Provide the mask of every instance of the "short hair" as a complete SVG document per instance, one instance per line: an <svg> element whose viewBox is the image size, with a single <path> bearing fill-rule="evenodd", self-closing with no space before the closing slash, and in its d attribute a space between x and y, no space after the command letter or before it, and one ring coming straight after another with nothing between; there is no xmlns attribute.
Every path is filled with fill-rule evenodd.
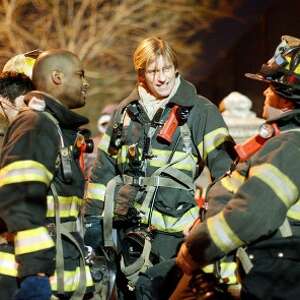
<svg viewBox="0 0 300 300"><path fill-rule="evenodd" d="M172 47L164 40L159 37L151 37L143 40L139 43L134 53L133 58L134 67L139 77L139 79L144 76L145 70L150 61L159 55L165 57L171 61L174 65L175 69L177 69L178 65L176 54Z"/></svg>
<svg viewBox="0 0 300 300"><path fill-rule="evenodd" d="M15 99L19 96L25 94L30 91L34 89L34 86L32 82L29 77L21 73L19 73L12 71L5 71L7 72L2 72L0 75L0 95L3 97L7 98L10 102L14 104Z"/></svg>

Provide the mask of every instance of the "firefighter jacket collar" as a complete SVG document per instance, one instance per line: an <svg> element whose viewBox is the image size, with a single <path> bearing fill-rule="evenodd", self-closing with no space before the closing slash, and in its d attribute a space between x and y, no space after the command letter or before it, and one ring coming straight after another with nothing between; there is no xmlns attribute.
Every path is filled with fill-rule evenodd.
<svg viewBox="0 0 300 300"><path fill-rule="evenodd" d="M52 96L46 93L39 91L32 91L26 95L26 99L25 100L28 104L33 97L37 98L45 101L46 105L46 106L45 110L51 113L58 121L61 126L65 128L75 128L79 127L88 123L90 121L85 117L80 115L72 111L60 103L60 101L56 99Z"/></svg>
<svg viewBox="0 0 300 300"><path fill-rule="evenodd" d="M180 80L181 81L179 86L174 96L170 99L169 103L173 103L182 106L194 107L194 102L197 97L197 93L196 89L194 85L185 80L181 77ZM130 103L139 99L138 87L135 87L128 97L123 100L121 104L121 110L123 110Z"/></svg>

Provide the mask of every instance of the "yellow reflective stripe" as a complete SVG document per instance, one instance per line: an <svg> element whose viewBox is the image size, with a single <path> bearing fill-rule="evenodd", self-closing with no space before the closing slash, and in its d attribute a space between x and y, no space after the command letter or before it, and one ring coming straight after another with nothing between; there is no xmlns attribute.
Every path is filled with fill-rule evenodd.
<svg viewBox="0 0 300 300"><path fill-rule="evenodd" d="M269 164L261 164L263 165L256 166L251 168L249 175L257 177L272 189L273 191L284 204L288 208L295 203L298 198L298 189L296 185L282 172L278 168L273 165Z"/></svg>
<svg viewBox="0 0 300 300"><path fill-rule="evenodd" d="M60 212L60 217L77 217L79 213L83 200L80 198L76 196L67 196L69 197L62 196L58 196ZM54 217L55 215L54 200L53 196L48 195L50 196L47 196L47 217Z"/></svg>
<svg viewBox="0 0 300 300"><path fill-rule="evenodd" d="M229 139L230 139L229 133L227 129L223 127L221 127L210 132L204 136L204 141L201 142L198 146L198 148L204 160L207 158L208 154L214 150L224 142ZM204 152L203 154L203 149L204 148ZM203 143L204 143L204 147L203 147Z"/></svg>
<svg viewBox="0 0 300 300"><path fill-rule="evenodd" d="M285 56L285 57L289 64L288 63L285 67L285 70L286 68L289 72L290 68L291 57L287 56ZM297 74L298 76L300 73L300 66L299 63L293 72Z"/></svg>
<svg viewBox="0 0 300 300"><path fill-rule="evenodd" d="M237 266L235 262L221 262L220 274L223 279L227 278L229 280L225 283L228 284L234 284L238 283L238 281L236 275L236 270Z"/></svg>
<svg viewBox="0 0 300 300"><path fill-rule="evenodd" d="M171 151L167 150L152 149L152 153L154 156L150 161L149 165L152 167L160 167L165 166L171 154ZM174 165L174 168L183 170L192 171L197 161L197 159L194 155L193 158L190 156L183 160L178 163ZM172 160L173 161L183 158L186 154L185 152L179 151L175 151Z"/></svg>
<svg viewBox="0 0 300 300"><path fill-rule="evenodd" d="M156 210L153 210L152 214L151 223L157 230L170 233L181 232L185 229L184 228L194 222L194 221L199 215L199 208L195 206L186 212L180 217L179 218L167 215L160 212ZM146 211L145 215L142 217L141 222L144 224L148 224L149 207ZM135 204L136 209L140 209L141 205L136 203Z"/></svg>
<svg viewBox="0 0 300 300"><path fill-rule="evenodd" d="M53 177L53 174L47 170L47 168L42 164L38 162L30 160L22 160L24 161L19 161L11 163L6 166L0 170L0 187L8 184L24 182L35 181L42 182L49 185Z"/></svg>
<svg viewBox="0 0 300 300"><path fill-rule="evenodd" d="M110 136L105 133L104 133L98 145L98 149L99 149L105 152L106 153L108 153L108 151L110 140Z"/></svg>
<svg viewBox="0 0 300 300"><path fill-rule="evenodd" d="M13 254L4 252L0 252L0 276L2 275L6 275L14 277L17 277L18 271L18 265Z"/></svg>
<svg viewBox="0 0 300 300"><path fill-rule="evenodd" d="M117 163L120 164L124 164L126 163L128 159L127 154L128 156L128 145L123 145L118 153L117 158Z"/></svg>
<svg viewBox="0 0 300 300"><path fill-rule="evenodd" d="M49 235L48 230L44 227L38 227L38 228L27 230L17 232L15 239L15 254L18 255L29 253L46 249L53 247L54 247L54 242L50 236Z"/></svg>
<svg viewBox="0 0 300 300"><path fill-rule="evenodd" d="M288 217L296 220L300 220L300 199L298 199L298 200L295 204L290 207L287 213L287 215Z"/></svg>
<svg viewBox="0 0 300 300"><path fill-rule="evenodd" d="M105 185L96 183L92 183L90 182L87 187L86 192L85 198L90 199L102 201L104 201L104 199L106 187Z"/></svg>
<svg viewBox="0 0 300 300"><path fill-rule="evenodd" d="M224 217L223 212L221 212L216 215L207 219L207 225L209 233L213 241L219 249L226 253L230 252L230 251L235 249L240 246L244 244L243 243L239 238L233 231L229 226Z"/></svg>
<svg viewBox="0 0 300 300"><path fill-rule="evenodd" d="M222 184L224 188L233 193L236 193L245 180L245 177L240 174L239 172L235 171L232 174L228 175L221 179L221 184Z"/></svg>
<svg viewBox="0 0 300 300"><path fill-rule="evenodd" d="M229 281L225 283L227 284L236 284L237 282L237 278L235 274L237 265L236 264L235 262L221 262L220 265L220 274L221 278L225 279L225 278ZM206 266L205 267L201 269L206 273L213 273L214 271L214 266L215 265L211 264Z"/></svg>
<svg viewBox="0 0 300 300"><path fill-rule="evenodd" d="M72 292L76 290L78 286L80 277L80 269L78 266L75 271L64 271L64 291L67 292ZM85 267L86 279L86 287L94 286L93 285L93 283L89 267L87 266ZM49 278L51 286L52 291L57 291L57 274L55 271L54 275Z"/></svg>

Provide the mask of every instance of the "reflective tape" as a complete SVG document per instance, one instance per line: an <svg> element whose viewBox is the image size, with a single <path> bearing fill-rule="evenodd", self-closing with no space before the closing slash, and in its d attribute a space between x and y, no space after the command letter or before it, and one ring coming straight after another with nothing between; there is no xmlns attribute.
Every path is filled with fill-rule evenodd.
<svg viewBox="0 0 300 300"><path fill-rule="evenodd" d="M221 179L221 183L224 188L230 192L234 193L238 192L237 191L244 182L246 178L239 173L238 171L235 171L231 174L226 176Z"/></svg>
<svg viewBox="0 0 300 300"><path fill-rule="evenodd" d="M76 290L78 286L80 277L80 267L77 267L76 270L72 271L64 271L64 291L67 292L72 292ZM86 287L94 286L93 285L93 283L89 267L87 266L85 267L86 279ZM57 272L55 272L54 275L49 278L52 291L57 291Z"/></svg>
<svg viewBox="0 0 300 300"><path fill-rule="evenodd" d="M98 149L99 149L105 152L106 153L108 153L108 150L110 142L111 137L108 134L104 133L98 145Z"/></svg>
<svg viewBox="0 0 300 300"><path fill-rule="evenodd" d="M69 197L62 196L58 196L59 204L60 217L64 218L69 217L77 217L79 214L80 209L82 205L83 201L82 199L76 196L67 196ZM55 211L54 200L53 196L48 195L47 198L47 217L54 217L55 215Z"/></svg>
<svg viewBox="0 0 300 300"><path fill-rule="evenodd" d="M226 284L235 284L239 281L237 281L236 272L237 264L234 262L221 262L220 265L220 275L222 279L227 279ZM215 265L211 264L209 265L208 265L201 269L206 273L213 273L214 271L214 266Z"/></svg>
<svg viewBox="0 0 300 300"><path fill-rule="evenodd" d="M38 227L38 228L27 230L17 232L16 236L15 237L15 254L18 255L29 253L46 249L53 247L54 247L54 242L50 236L47 229L44 227Z"/></svg>
<svg viewBox="0 0 300 300"><path fill-rule="evenodd" d="M244 244L229 226L224 217L223 212L221 212L216 215L207 219L207 225L209 233L213 241L219 249L225 253L227 253L235 249Z"/></svg>
<svg viewBox="0 0 300 300"><path fill-rule="evenodd" d="M86 192L85 198L90 199L102 201L104 201L104 199L106 187L105 185L96 183L92 183L90 182L87 187Z"/></svg>
<svg viewBox="0 0 300 300"><path fill-rule="evenodd" d="M295 204L290 207L287 213L287 215L288 217L298 221L300 220L300 199L298 199L298 200Z"/></svg>
<svg viewBox="0 0 300 300"><path fill-rule="evenodd" d="M278 168L271 164L264 164L250 168L249 176L251 177L253 176L258 178L268 186L277 196L282 202L288 208L294 204L298 198L299 195L297 186L282 172Z"/></svg>
<svg viewBox="0 0 300 300"><path fill-rule="evenodd" d="M13 254L4 252L0 252L0 276L2 275L6 275L14 277L17 277L18 271L18 265Z"/></svg>
<svg viewBox="0 0 300 300"><path fill-rule="evenodd" d="M194 222L195 220L199 215L199 208L195 206L186 212L180 217L175 217L164 214L154 209L152 212L151 223L157 230L170 233L181 232L185 229L186 226L188 226ZM144 224L148 224L149 207L148 209L147 207L145 215L142 216L141 222ZM138 209L142 208L140 204L135 203L135 207Z"/></svg>
<svg viewBox="0 0 300 300"><path fill-rule="evenodd" d="M207 156L218 147L227 140L231 139L230 138L229 133L227 129L223 127L221 127L210 132L205 135L203 140L198 146L198 148L200 152L203 159L204 160L206 160ZM204 154L203 152L204 149Z"/></svg>
<svg viewBox="0 0 300 300"><path fill-rule="evenodd" d="M11 163L6 166L0 170L0 187L8 184L19 183L34 181L45 183L48 186L52 180L53 174L42 164L38 162L30 160L22 160L24 161L19 161Z"/></svg>

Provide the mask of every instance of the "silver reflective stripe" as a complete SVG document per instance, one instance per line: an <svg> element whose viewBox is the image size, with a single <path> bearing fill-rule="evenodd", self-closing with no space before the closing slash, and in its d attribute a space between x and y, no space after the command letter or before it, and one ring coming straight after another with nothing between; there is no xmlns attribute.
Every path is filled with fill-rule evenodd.
<svg viewBox="0 0 300 300"><path fill-rule="evenodd" d="M17 232L15 239L15 254L18 255L38 251L49 248L54 247L54 243L48 232L48 230L44 227L37 227L39 228L22 231Z"/></svg>
<svg viewBox="0 0 300 300"><path fill-rule="evenodd" d="M80 198L76 196L72 196L66 197L62 196L58 196L59 203L60 207L59 211L60 215L60 217L70 217L72 216L77 217L79 213L83 200ZM54 200L53 196L48 195L47 198L47 217L54 217L55 215L55 207Z"/></svg>
<svg viewBox="0 0 300 300"><path fill-rule="evenodd" d="M199 213L199 208L195 206L186 212L180 217L175 217L164 214L161 213L156 210L153 210L152 214L151 223L156 229L165 232L170 232L168 233L177 232L182 232L186 226L187 226L194 222L194 220L198 217ZM142 215L142 217L141 222L145 224L149 223L148 222L149 208L146 208L145 215ZM137 204L134 205L138 210L141 206Z"/></svg>
<svg viewBox="0 0 300 300"><path fill-rule="evenodd" d="M214 150L224 142L229 139L230 139L229 133L227 129L223 127L216 129L208 133L204 136L204 141L201 142L198 146L198 148L204 161L207 158L208 154ZM203 154L203 150L204 148L204 152Z"/></svg>
<svg viewBox="0 0 300 300"><path fill-rule="evenodd" d="M288 208L294 204L298 198L298 189L296 185L286 175L273 165L269 164L264 164L250 168L250 174L249 172L250 177L254 176L258 178L270 187L273 191L284 204Z"/></svg>
<svg viewBox="0 0 300 300"><path fill-rule="evenodd" d="M38 162L29 160L25 160L23 161L13 162L1 169L0 174L0 187L8 184L24 182L35 181L42 182L48 185L51 181L54 175L48 171L46 167L42 164Z"/></svg>
<svg viewBox="0 0 300 300"><path fill-rule="evenodd" d="M15 256L13 254L4 252L0 252L0 278L2 274L3 275L6 275L14 277L17 277L17 266L18 266L15 260Z"/></svg>
<svg viewBox="0 0 300 300"><path fill-rule="evenodd" d="M207 219L207 225L209 233L213 241L219 249L223 251L225 253L227 253L237 248L243 244L243 243L230 227L226 221L224 217L223 212L221 212L216 215Z"/></svg>
<svg viewBox="0 0 300 300"><path fill-rule="evenodd" d="M106 186L102 184L93 183L89 182L87 188L85 198L90 199L104 201L105 192L106 188Z"/></svg>
<svg viewBox="0 0 300 300"><path fill-rule="evenodd" d="M71 292L76 290L78 286L80 277L80 267L77 267L75 271L64 271L64 291L67 292ZM86 277L86 286L92 286L93 284L92 278L90 272L90 270L88 266L85 267ZM57 274L55 271L54 275L49 278L52 290L57 291Z"/></svg>

